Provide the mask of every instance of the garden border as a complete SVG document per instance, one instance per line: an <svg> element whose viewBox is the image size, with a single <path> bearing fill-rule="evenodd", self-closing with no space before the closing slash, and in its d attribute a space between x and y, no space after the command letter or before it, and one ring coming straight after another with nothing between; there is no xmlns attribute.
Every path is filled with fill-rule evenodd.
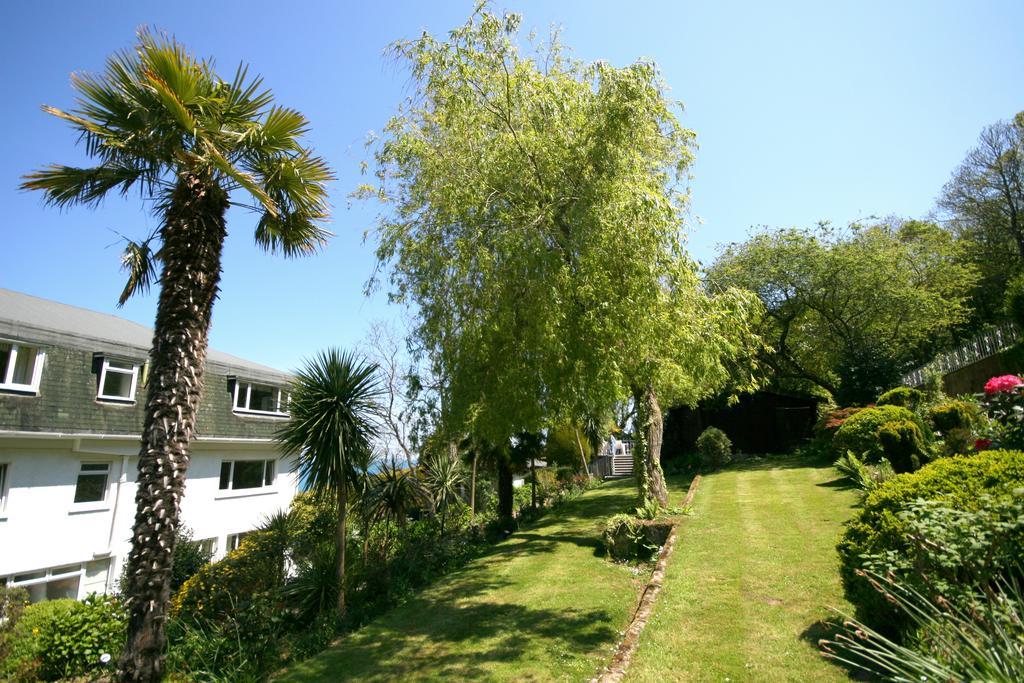
<svg viewBox="0 0 1024 683"><path fill-rule="evenodd" d="M654 604L663 582L667 563L675 547L679 524L675 523L660 553L653 572L639 599L638 605L618 647L610 663L603 672L593 678L591 683L617 683L623 680L639 644L639 637L653 612ZM687 508L692 502L702 477L698 473L691 483L682 505Z"/></svg>

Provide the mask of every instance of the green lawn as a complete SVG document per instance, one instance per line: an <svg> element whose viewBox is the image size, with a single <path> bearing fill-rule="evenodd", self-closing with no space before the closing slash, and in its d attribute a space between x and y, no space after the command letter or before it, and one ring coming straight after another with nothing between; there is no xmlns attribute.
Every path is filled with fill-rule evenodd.
<svg viewBox="0 0 1024 683"><path fill-rule="evenodd" d="M667 568L665 582L626 679L632 681L846 681L845 671L820 658L814 644L821 635L821 622L831 616L825 606L848 608L842 596L834 546L857 498L854 492L836 486L834 469L789 458L758 461L705 477L694 500L694 515L682 522L676 548ZM684 481L670 482L674 502L685 496Z"/></svg>
<svg viewBox="0 0 1024 683"><path fill-rule="evenodd" d="M293 667L278 678L283 681L392 680L587 680L609 659L620 633L627 626L646 575L638 576L627 567L608 562L597 552L602 521L609 515L635 506L635 484L631 479L607 483L552 512L533 527L496 546L491 552L444 579L414 600L392 610L314 658Z"/></svg>

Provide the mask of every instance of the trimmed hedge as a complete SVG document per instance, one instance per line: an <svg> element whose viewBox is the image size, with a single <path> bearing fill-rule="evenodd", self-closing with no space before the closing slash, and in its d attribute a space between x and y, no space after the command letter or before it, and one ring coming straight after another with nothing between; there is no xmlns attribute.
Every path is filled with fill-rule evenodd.
<svg viewBox="0 0 1024 683"><path fill-rule="evenodd" d="M919 390L908 387L897 387L882 394L877 401L877 405L894 405L908 408L915 411L923 402L925 398L924 393Z"/></svg>
<svg viewBox="0 0 1024 683"><path fill-rule="evenodd" d="M702 467L706 469L718 469L730 463L732 459L732 442L723 431L714 427L707 427L699 436L696 441L696 449L700 459Z"/></svg>
<svg viewBox="0 0 1024 683"><path fill-rule="evenodd" d="M841 455L850 450L859 457L864 456L866 461L878 462L884 455L883 447L878 435L879 431L885 424L893 422L912 422L917 426L926 442L930 441L931 431L920 417L905 407L893 405L884 405L865 409L848 418L836 432L832 443L835 450Z"/></svg>
<svg viewBox="0 0 1024 683"><path fill-rule="evenodd" d="M901 624L897 611L855 571L862 568L863 556L880 554L888 551L905 552L910 544L905 536L906 525L900 514L911 503L920 499L942 502L947 507L968 511L977 510L982 494L996 495L1007 494L1024 485L1024 453L1017 451L1003 451L993 450L970 456L960 456L936 460L913 473L900 475L882 484L868 495L858 516L849 522L837 549L841 559L841 574L847 599L857 608L859 618L873 627L889 631L898 630Z"/></svg>

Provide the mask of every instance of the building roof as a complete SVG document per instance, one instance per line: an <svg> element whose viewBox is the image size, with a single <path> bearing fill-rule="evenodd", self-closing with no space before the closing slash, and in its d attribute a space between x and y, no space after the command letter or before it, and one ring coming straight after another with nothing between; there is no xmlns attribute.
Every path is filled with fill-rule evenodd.
<svg viewBox="0 0 1024 683"><path fill-rule="evenodd" d="M81 308L33 296L0 287L0 336L66 347L124 355L136 358L148 358L153 336L152 328L112 315ZM287 373L210 348L207 354L207 365L226 374L237 374L251 379L287 382L292 377Z"/></svg>

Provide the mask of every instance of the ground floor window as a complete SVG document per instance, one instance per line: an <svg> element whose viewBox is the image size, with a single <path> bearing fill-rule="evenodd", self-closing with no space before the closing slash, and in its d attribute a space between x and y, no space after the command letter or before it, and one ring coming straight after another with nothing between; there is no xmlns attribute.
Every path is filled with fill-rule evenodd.
<svg viewBox="0 0 1024 683"><path fill-rule="evenodd" d="M234 534L228 534L226 541L226 552L230 552L238 548L242 540L252 532L241 532Z"/></svg>
<svg viewBox="0 0 1024 683"><path fill-rule="evenodd" d="M29 599L31 603L64 598L77 599L83 574L83 565L76 564L5 577L5 582L8 587L23 587L29 592Z"/></svg>
<svg viewBox="0 0 1024 683"><path fill-rule="evenodd" d="M212 558L216 555L218 544L218 539L215 537L203 539L198 541L201 550L206 554Z"/></svg>

